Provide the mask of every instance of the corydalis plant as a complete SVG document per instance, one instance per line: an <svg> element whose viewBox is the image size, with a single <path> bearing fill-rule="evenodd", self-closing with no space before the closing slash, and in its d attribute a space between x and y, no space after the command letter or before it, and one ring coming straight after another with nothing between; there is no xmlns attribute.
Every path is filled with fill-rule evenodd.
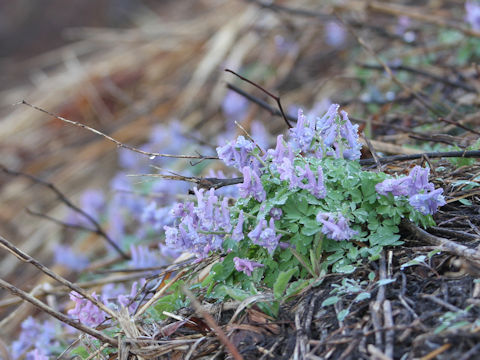
<svg viewBox="0 0 480 360"><path fill-rule="evenodd" d="M414 169L408 179L391 179L387 174L363 171L359 163L361 145L358 140L358 126L351 124L345 111L339 111L339 105L332 105L322 118L305 117L299 110L297 125L289 131L288 141L279 134L275 148L264 151L254 143L242 137L216 149L219 158L243 173L244 181L239 186L240 196L232 206L217 196L214 191L195 190L197 201L176 205L172 212L177 218L175 226L165 227L167 245L194 253L200 258L204 258L212 251L223 251L225 255L222 261L214 265L211 274L204 283L213 289L213 296L222 297L228 294L232 297L232 287L253 293L260 282L273 288L278 278L294 277L305 280L319 269L350 273L363 258L376 259L384 247L399 244L398 226L403 216L423 225L433 224L431 214L442 204L441 189L437 190L428 181L428 171L419 167Z"/></svg>

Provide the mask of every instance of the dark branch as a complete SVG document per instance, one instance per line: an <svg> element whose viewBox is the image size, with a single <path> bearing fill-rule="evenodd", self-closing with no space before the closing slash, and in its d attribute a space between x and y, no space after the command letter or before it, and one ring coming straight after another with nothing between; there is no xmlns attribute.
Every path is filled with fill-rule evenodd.
<svg viewBox="0 0 480 360"><path fill-rule="evenodd" d="M275 99L280 110L280 112L286 123L289 128L293 127L290 123L287 117L284 112L283 108L281 104L280 97L273 94L259 85L240 75L233 71L229 69L225 69L226 72L229 72L235 75L244 81L256 87L274 99Z"/></svg>
<svg viewBox="0 0 480 360"><path fill-rule="evenodd" d="M94 228L94 230L89 230L95 233L102 237L114 248L117 253L125 259L131 258L125 253L119 247L102 228L98 222L90 215L70 201L56 186L49 182L43 180L32 175L17 171L11 170L7 168L0 164L0 170L9 175L13 176L17 176L24 177L28 179L49 189L56 194L60 201L64 203L68 207L86 219Z"/></svg>

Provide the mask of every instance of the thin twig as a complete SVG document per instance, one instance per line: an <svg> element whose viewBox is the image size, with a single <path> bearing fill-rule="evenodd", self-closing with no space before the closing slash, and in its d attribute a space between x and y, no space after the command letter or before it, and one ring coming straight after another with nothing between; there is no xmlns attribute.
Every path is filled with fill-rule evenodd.
<svg viewBox="0 0 480 360"><path fill-rule="evenodd" d="M476 264L480 264L480 252L444 238L439 237L435 236L420 228L416 225L408 221L403 221L402 225L416 236L422 240L432 245L437 246L440 250L445 251L464 258Z"/></svg>
<svg viewBox="0 0 480 360"><path fill-rule="evenodd" d="M101 136L110 141L114 143L119 147L127 149L141 154L147 156L151 159L158 157L172 158L187 159L218 160L218 157L213 156L193 155L187 155L165 154L145 151L123 143L100 131L81 123L74 121L61 117L41 108L22 100L19 104L26 105L34 109L44 113L54 118L75 126L79 127L94 133Z"/></svg>
<svg viewBox="0 0 480 360"><path fill-rule="evenodd" d="M281 104L280 97L273 94L267 90L263 88L257 84L229 69L225 69L226 72L229 72L235 75L244 81L256 87L271 97L276 101L280 111L288 127L291 128L293 127L290 123L285 113Z"/></svg>
<svg viewBox="0 0 480 360"><path fill-rule="evenodd" d="M190 299L191 303L198 314L204 319L208 326L212 329L219 339L221 343L225 346L235 360L243 360L243 357L235 346L228 338L225 333L209 313L204 310L202 306L190 290L189 291L186 287L182 287L182 290L186 296Z"/></svg>
<svg viewBox="0 0 480 360"><path fill-rule="evenodd" d="M14 255L20 260L24 262L32 264L36 267L41 271L53 279L66 286L80 295L90 301L113 318L118 317L115 313L101 302L96 299L91 295L86 292L81 288L77 285L67 280L54 272L29 255L25 253L19 249L7 240L0 235L0 246L1 246Z"/></svg>
<svg viewBox="0 0 480 360"><path fill-rule="evenodd" d="M94 337L103 342L111 345L112 346L117 347L118 343L116 339L110 337L105 335L99 331L95 329L85 326L78 322L73 320L67 316L55 310L22 290L7 282L0 278L0 287L6 289L12 294L19 297L52 316L61 321L77 329Z"/></svg>
<svg viewBox="0 0 480 360"><path fill-rule="evenodd" d="M407 155L398 155L383 157L378 159L380 163L384 164L397 161L406 161L420 159L425 156L427 156L430 158L449 158L453 157L464 158L480 158L480 150L472 150L470 151L461 151L439 152L435 152L423 153ZM361 165L371 165L375 163L374 159L361 159L359 161Z"/></svg>
<svg viewBox="0 0 480 360"><path fill-rule="evenodd" d="M60 201L90 222L95 229L93 230L91 229L89 230L97 234L103 238L114 248L116 252L126 260L130 259L130 256L121 250L120 248L115 242L103 229L100 225L94 218L79 207L72 203L54 184L41 179L32 175L18 171L11 170L0 164L0 170L7 174L14 176L19 176L27 178L36 183L48 188L57 195Z"/></svg>

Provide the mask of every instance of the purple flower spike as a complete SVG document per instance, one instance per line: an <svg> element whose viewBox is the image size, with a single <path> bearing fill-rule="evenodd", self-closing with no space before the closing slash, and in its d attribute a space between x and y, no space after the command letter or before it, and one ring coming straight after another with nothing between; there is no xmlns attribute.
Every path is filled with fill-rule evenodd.
<svg viewBox="0 0 480 360"><path fill-rule="evenodd" d="M241 210L238 217L238 221L237 224L234 229L232 235L232 239L238 242L244 238L243 229L244 217L243 210Z"/></svg>
<svg viewBox="0 0 480 360"><path fill-rule="evenodd" d="M315 132L313 127L314 123L305 124L306 118L301 109L298 112L298 120L296 126L290 130L290 138L295 148L299 149L304 152L310 150L312 142L314 138Z"/></svg>
<svg viewBox="0 0 480 360"><path fill-rule="evenodd" d="M244 197L253 196L257 201L261 202L266 199L266 193L264 189L260 179L257 173L253 171L248 167L244 167L242 171L243 172L244 182L239 185L239 191L241 196Z"/></svg>
<svg viewBox="0 0 480 360"><path fill-rule="evenodd" d="M264 265L260 263L256 262L246 259L236 257L232 260L234 261L235 268L237 271L245 273L247 276L251 276L252 273L255 268L260 267L264 267Z"/></svg>
<svg viewBox="0 0 480 360"><path fill-rule="evenodd" d="M327 113L321 118L317 120L316 126L317 132L319 132L326 146L332 146L334 142L337 135L337 127L336 118L338 115L339 104L332 104L327 111Z"/></svg>
<svg viewBox="0 0 480 360"><path fill-rule="evenodd" d="M442 194L444 189L440 188L430 192L422 194L417 194L410 197L409 200L410 205L420 212L424 215L433 214L438 210L438 208L446 204L445 200Z"/></svg>
<svg viewBox="0 0 480 360"><path fill-rule="evenodd" d="M275 150L271 149L268 150L267 155L272 157L273 161L273 162L277 164L282 162L286 148L285 147L283 139L283 135L279 135L277 138L277 141Z"/></svg>
<svg viewBox="0 0 480 360"><path fill-rule="evenodd" d="M285 180L289 182L289 188L292 189L296 187L300 187L301 185L301 180L300 178L296 176L295 171L293 167L293 161L286 157L282 159L284 160L283 161L277 168L277 169L280 175L280 180Z"/></svg>
<svg viewBox="0 0 480 360"><path fill-rule="evenodd" d="M355 235L359 233L353 230L349 227L348 222L342 214L335 215L331 213L324 213L320 212L316 217L317 221L323 223L322 233L326 235L330 239L338 241L347 240L351 239Z"/></svg>
<svg viewBox="0 0 480 360"><path fill-rule="evenodd" d="M261 246L266 248L269 253L272 254L278 245L279 240L282 236L276 234L274 223L274 219L272 217L267 228L267 221L264 219L260 220L256 227L248 234L253 243Z"/></svg>
<svg viewBox="0 0 480 360"><path fill-rule="evenodd" d="M386 196L391 193L395 196L408 196L409 192L410 183L410 179L407 177L397 179L387 179L382 182L377 184L375 188L378 194Z"/></svg>
<svg viewBox="0 0 480 360"><path fill-rule="evenodd" d="M89 326L94 327L98 325L104 321L106 317L104 312L91 302L75 292L70 292L70 299L75 302L75 308L68 311L68 314L72 316L74 319L78 319L82 324ZM92 297L98 300L98 296L93 291Z"/></svg>
<svg viewBox="0 0 480 360"><path fill-rule="evenodd" d="M466 21L471 25L472 29L476 31L480 31L480 5L478 2L472 1L466 1L465 4L465 9L466 13L465 20Z"/></svg>
<svg viewBox="0 0 480 360"><path fill-rule="evenodd" d="M257 225L252 231L248 233L248 237L255 243L259 241L262 230L267 226L267 221L264 219L263 219L259 221Z"/></svg>
<svg viewBox="0 0 480 360"><path fill-rule="evenodd" d="M243 168L244 166L248 166L257 161L254 157L250 156L249 153L255 148L255 144L251 141L247 140L242 136L239 136L235 143L229 142L225 145L216 149L219 157L225 164L229 166L233 166L239 169Z"/></svg>
<svg viewBox="0 0 480 360"><path fill-rule="evenodd" d="M341 111L340 113L344 122L344 123L340 131L341 136L347 141L348 146L343 152L343 158L350 160L355 160L360 159L361 153L360 151L362 147L358 140L358 124L352 125L348 117L347 112Z"/></svg>
<svg viewBox="0 0 480 360"><path fill-rule="evenodd" d="M283 213L281 209L279 208L273 207L270 211L270 216L275 220L280 220Z"/></svg>
<svg viewBox="0 0 480 360"><path fill-rule="evenodd" d="M410 187L410 191L409 195L411 196L421 192L422 190L427 191L434 191L434 185L428 182L429 172L429 168L423 168L417 165L410 171L409 176L411 182Z"/></svg>
<svg viewBox="0 0 480 360"><path fill-rule="evenodd" d="M272 217L269 222L269 227L265 228L260 235L260 239L261 241L260 245L266 248L269 253L272 254L278 245L281 235L277 235L276 232L274 224L274 220Z"/></svg>

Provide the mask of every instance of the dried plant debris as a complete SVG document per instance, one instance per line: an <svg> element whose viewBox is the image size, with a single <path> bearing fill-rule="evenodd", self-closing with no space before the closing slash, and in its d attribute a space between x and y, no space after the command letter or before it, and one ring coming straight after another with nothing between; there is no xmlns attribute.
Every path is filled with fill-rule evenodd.
<svg viewBox="0 0 480 360"><path fill-rule="evenodd" d="M132 29L70 29L69 36L76 40L65 47L17 65L35 74L30 84L2 93L0 200L0 246L0 359L96 358L101 359L470 359L479 357L480 239L480 148L478 115L480 4L470 0L463 4L446 0L428 4L292 1L288 3L256 1L206 1L187 9L183 2L146 2L142 12L131 11Z"/></svg>

